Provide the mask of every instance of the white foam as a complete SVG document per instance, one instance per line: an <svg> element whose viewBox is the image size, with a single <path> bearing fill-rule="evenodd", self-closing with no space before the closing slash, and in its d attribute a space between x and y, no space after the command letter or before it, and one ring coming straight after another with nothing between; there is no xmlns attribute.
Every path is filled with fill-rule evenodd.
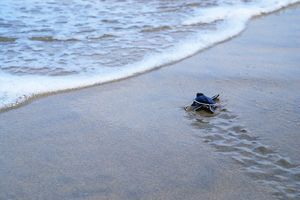
<svg viewBox="0 0 300 200"><path fill-rule="evenodd" d="M244 5L238 5L234 7L227 6L204 9L197 15L183 21L183 25L189 25L201 23L210 23L219 20L223 21L217 25L217 30L205 31L200 32L179 43L172 49L159 54L152 54L145 58L140 62L121 67L111 68L102 68L94 72L80 75L62 76L55 77L26 75L27 76L18 76L5 73L0 71L0 109L2 108L14 106L25 101L32 96L39 94L54 92L77 88L103 83L127 77L156 68L169 63L183 59L203 49L230 38L238 34L244 30L247 22L251 17L274 11L293 3L300 2L300 0L289 0L283 1L267 0L246 6Z"/></svg>
<svg viewBox="0 0 300 200"><path fill-rule="evenodd" d="M227 20L234 19L244 21L249 19L255 16L272 12L287 6L295 3L300 2L299 0L288 0L284 1L274 0L264 0L249 4L238 4L229 6L227 5L202 9L193 16L189 18L182 22L183 25L189 25L211 23L220 20Z"/></svg>
<svg viewBox="0 0 300 200"><path fill-rule="evenodd" d="M198 13L197 16L192 17L182 22L183 25L188 25L203 24L207 24L220 20L225 20L230 18L239 17L241 21L242 20L249 19L251 16L248 9L246 9L242 7L238 7L238 9L233 11L233 8L231 7L216 7L212 8L208 8Z"/></svg>

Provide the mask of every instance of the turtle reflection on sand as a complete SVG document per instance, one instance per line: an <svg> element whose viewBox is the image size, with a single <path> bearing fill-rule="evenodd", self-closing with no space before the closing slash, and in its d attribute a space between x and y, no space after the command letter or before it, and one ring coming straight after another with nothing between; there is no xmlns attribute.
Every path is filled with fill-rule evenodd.
<svg viewBox="0 0 300 200"><path fill-rule="evenodd" d="M197 92L196 97L193 102L190 106L186 106L185 109L187 111L195 111L204 110L211 113L214 113L217 107L217 105L216 101L218 100L219 94L216 95L212 97L208 97L206 96L202 93L198 93Z"/></svg>

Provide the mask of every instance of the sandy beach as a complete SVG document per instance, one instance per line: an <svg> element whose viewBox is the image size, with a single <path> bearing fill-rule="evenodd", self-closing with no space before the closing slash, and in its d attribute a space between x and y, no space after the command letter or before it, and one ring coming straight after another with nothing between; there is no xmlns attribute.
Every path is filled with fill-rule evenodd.
<svg viewBox="0 0 300 200"><path fill-rule="evenodd" d="M237 37L208 49L177 63L128 79L75 91L67 92L36 99L24 106L0 113L0 199L29 199L33 200L74 199L113 199L128 200L141 199L224 200L241 199L245 200L264 199L300 199L300 137L299 133L300 121L300 24L300 5L287 8L269 15L253 19L242 34ZM191 103L197 91L209 95L219 93L221 106L216 115L188 113L182 108Z"/></svg>

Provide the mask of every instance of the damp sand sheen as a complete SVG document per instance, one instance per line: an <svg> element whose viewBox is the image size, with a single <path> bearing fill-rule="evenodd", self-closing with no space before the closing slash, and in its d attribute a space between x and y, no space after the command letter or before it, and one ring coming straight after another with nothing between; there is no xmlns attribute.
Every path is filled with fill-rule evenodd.
<svg viewBox="0 0 300 200"><path fill-rule="evenodd" d="M236 36L244 30L249 20L254 17L272 12L298 2L300 0L284 0L278 1L272 0L230 1L217 0L205 1L184 0L176 1L138 1L133 0L125 1L105 1L87 0L65 1L9 0L1 0L0 5L1 9L0 22L0 109L6 109L24 102L37 95L51 93L99 84L125 78L184 59L204 49Z"/></svg>
<svg viewBox="0 0 300 200"><path fill-rule="evenodd" d="M286 199L296 200L300 198L300 151L299 146L300 108L299 79L300 75L299 62L300 31L298 23L300 16L300 6L296 5L268 15L247 22L246 29L241 35L167 67L127 79L97 86L49 96L35 100L26 105L0 113L0 199L129 199L246 199ZM102 72L108 73L107 80L112 80L111 72L130 69L123 66L102 68L97 65L76 62L94 62L93 58L73 60L61 63L55 57L30 61L30 52L21 56L26 59L16 62L13 52L29 46L43 48L45 54L51 47L54 53L60 46L71 45L67 51L71 51L82 45L80 36L94 40L111 40L116 36L112 33L101 33L89 36L87 31L76 35L35 34L29 35L0 35L1 45L8 47L0 49L1 56L6 55L1 66L0 88L6 92L0 99L11 104L21 95L35 94L37 86L44 92L50 91L34 84L40 82L52 87L52 79L59 86L68 83L71 89L88 75L97 82ZM183 26L192 26L200 17L209 27L226 17L230 18L233 13L226 9L236 5L244 11L249 6L256 6L258 2L219 1L187 2L177 1L195 12L192 18L182 20ZM214 116L203 113L186 112L183 108L190 103L197 92L202 92L210 96L220 92L220 107ZM166 1L152 1L153 7L162 9L171 15L173 11L180 12L190 12L176 9L177 2L172 5ZM153 26L159 22L155 21L152 27L143 27L142 34L171 31L175 29L170 25ZM40 9L28 9L33 1L27 0L23 8L17 4L12 7L28 14L38 13ZM202 18L210 11L196 12L202 7L217 10L220 15ZM97 9L90 6L88 1L75 1L86 9ZM50 1L46 4L52 9L59 9L57 1ZM102 19L103 23L114 24L121 19ZM151 13L146 2L140 12ZM13 28L2 21L3 31ZM284 1L276 2L278 8L282 6ZM96 51L91 40L90 51ZM117 7L110 12L123 12ZM7 5L10 1L1 1L0 4ZM271 3L276 1L264 1L265 6ZM35 90L21 89L22 85ZM117 59L113 62L123 63L122 59ZM99 77L93 76L98 69ZM62 6L69 6L68 2L64 2ZM48 63L60 64L54 67ZM47 83L46 79L51 79L51 84ZM26 65L36 63L35 67ZM124 1L129 4L136 1ZM212 26L207 31L217 28ZM125 43L130 46L130 40ZM7 50L8 54L1 54Z"/></svg>
<svg viewBox="0 0 300 200"><path fill-rule="evenodd" d="M242 169L250 176L262 184L270 186L273 190L273 195L279 199L298 199L300 196L299 188L300 180L300 169L299 164L291 162L289 158L282 156L268 145L264 145L257 137L250 133L243 127L235 123L236 116L233 115L225 109L219 112L218 116L212 117L204 117L194 112L189 114L187 117L191 120L191 124L195 127L203 131L199 134L193 135L202 138L204 142L210 145L218 152L230 157L242 166Z"/></svg>

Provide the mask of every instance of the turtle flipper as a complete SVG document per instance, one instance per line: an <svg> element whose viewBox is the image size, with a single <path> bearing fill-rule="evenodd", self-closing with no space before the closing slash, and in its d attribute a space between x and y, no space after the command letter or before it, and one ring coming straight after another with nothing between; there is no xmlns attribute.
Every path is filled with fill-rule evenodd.
<svg viewBox="0 0 300 200"><path fill-rule="evenodd" d="M195 111L201 110L200 109L204 106L201 105L193 109Z"/></svg>
<svg viewBox="0 0 300 200"><path fill-rule="evenodd" d="M214 105L209 105L208 108L211 113L214 113L217 107Z"/></svg>
<svg viewBox="0 0 300 200"><path fill-rule="evenodd" d="M210 98L214 101L218 100L219 94L217 94L212 97Z"/></svg>

